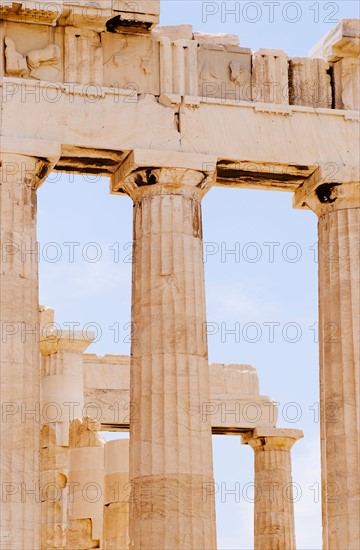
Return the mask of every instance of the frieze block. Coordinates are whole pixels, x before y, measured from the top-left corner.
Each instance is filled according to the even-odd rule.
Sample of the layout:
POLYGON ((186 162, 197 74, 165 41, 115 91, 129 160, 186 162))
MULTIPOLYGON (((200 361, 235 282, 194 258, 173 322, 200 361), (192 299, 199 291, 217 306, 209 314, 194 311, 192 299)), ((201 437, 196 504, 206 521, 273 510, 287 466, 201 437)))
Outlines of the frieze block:
POLYGON ((61 48, 55 44, 50 44, 43 48, 31 50, 25 55, 23 55, 17 51, 14 40, 8 36, 5 39, 5 48, 6 74, 10 76, 23 77, 29 77, 41 80, 55 80, 60 71, 61 48))
POLYGON ((199 44, 198 54, 199 74, 199 84, 198 95, 204 99, 219 98, 224 100, 247 101, 252 101, 251 78, 251 50, 234 45, 212 44, 204 42, 199 44))

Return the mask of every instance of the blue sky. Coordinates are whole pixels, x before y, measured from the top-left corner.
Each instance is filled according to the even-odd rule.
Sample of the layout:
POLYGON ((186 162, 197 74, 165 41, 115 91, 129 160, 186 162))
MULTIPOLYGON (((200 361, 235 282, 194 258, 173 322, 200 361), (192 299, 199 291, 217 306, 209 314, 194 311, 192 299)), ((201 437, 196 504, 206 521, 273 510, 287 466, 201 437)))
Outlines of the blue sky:
MULTIPOLYGON (((213 323, 214 334, 208 337, 210 362, 253 364, 258 370, 261 392, 279 403, 279 426, 302 429, 306 437, 293 448, 293 478, 299 486, 299 499, 295 506, 298 550, 321 549, 321 525, 318 486, 320 479, 319 454, 319 425, 317 420, 318 384, 318 350, 316 334, 317 310, 316 215, 310 212, 293 210, 291 193, 215 188, 204 199, 203 208, 208 322, 213 323), (274 337, 269 339, 269 323, 274 325, 274 337), (225 331, 237 330, 236 338, 225 331)), ((128 338, 130 317, 131 266, 128 258, 132 236, 132 204, 129 198, 110 196, 108 179, 52 175, 39 191, 39 212, 38 233, 42 258, 40 265, 40 303, 54 307, 57 323, 78 322, 81 327, 92 322, 100 340, 88 350, 100 354, 129 354, 128 338), (119 329, 119 342, 114 342, 114 323, 119 329), (75 243, 73 263, 69 254, 71 245, 65 243, 75 243)), ((236 15, 228 13, 237 2, 205 2, 193 1, 162 1, 161 25, 192 24, 195 31, 238 34, 242 45, 255 50, 261 47, 286 50, 289 56, 305 55, 341 18, 360 17, 357 1, 325 2, 239 2, 240 8, 236 15)), ((214 437, 215 480, 219 487, 217 498, 218 536, 219 550, 252 549, 253 509, 244 487, 253 480, 253 450, 240 446, 239 437, 214 437), (230 489, 236 489, 236 496, 225 493, 230 489)))

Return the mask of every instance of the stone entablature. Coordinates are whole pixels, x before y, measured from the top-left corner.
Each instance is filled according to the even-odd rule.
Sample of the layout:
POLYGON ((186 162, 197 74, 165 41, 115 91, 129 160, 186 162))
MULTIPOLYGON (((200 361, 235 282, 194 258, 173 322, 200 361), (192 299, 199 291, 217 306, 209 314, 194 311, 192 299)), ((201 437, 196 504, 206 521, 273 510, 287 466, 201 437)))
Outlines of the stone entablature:
MULTIPOLYGON (((105 2, 90 15, 85 3, 59 2, 51 5, 51 12, 31 10, 29 4, 43 4, 30 1, 18 9, 3 1, 0 11, 1 46, 4 50, 1 72, 5 77, 61 83, 81 84, 87 88, 106 88, 132 91, 134 99, 143 94, 155 96, 165 106, 181 105, 183 98, 191 99, 195 108, 199 103, 198 98, 264 103, 307 106, 317 108, 359 109, 358 60, 359 27, 356 20, 343 20, 315 52, 315 56, 289 59, 285 51, 263 49, 253 52, 240 46, 239 38, 232 35, 208 35, 194 32, 188 24, 177 27, 155 27, 153 31, 132 25, 140 17, 139 13, 121 12, 129 24, 117 27, 109 23, 122 2, 105 2), (49 20, 57 5, 62 8, 61 15, 54 21, 49 20), (34 25, 29 13, 41 18, 42 25, 34 25)), ((151 13, 156 12, 156 2, 139 2, 139 11, 145 3, 151 13)), ((148 13, 146 17, 157 17, 148 13)))
POLYGON ((358 181, 358 160, 357 131, 359 96, 357 51, 359 40, 359 26, 356 20, 343 20, 326 39, 326 44, 334 44, 335 57, 324 46, 317 49, 316 57, 297 57, 290 60, 284 51, 262 49, 254 53, 240 46, 239 38, 232 35, 213 35, 193 32, 192 26, 157 27, 151 32, 136 32, 130 28, 103 30, 66 23, 60 18, 55 25, 37 25, 5 15, 5 1, 0 21, 0 74, 2 78, 3 101, 1 147, 3 153, 21 153, 46 160, 49 169, 116 177, 133 150, 170 151, 174 153, 213 155, 217 164, 216 185, 294 191, 318 172, 319 183, 333 181, 349 182, 358 181), (328 127, 333 139, 328 141, 324 126, 328 127), (277 135, 277 148, 273 147, 273 135, 277 135), (121 120, 121 132, 113 120, 121 120))
MULTIPOLYGON (((275 427, 278 416, 277 404, 267 396, 260 395, 258 377, 255 368, 249 365, 236 365, 210 364, 210 398, 208 402, 203 403, 202 412, 205 421, 210 420, 213 432, 217 434, 242 433, 259 426, 266 428, 275 427)), ((91 354, 83 354, 84 370, 84 402, 87 415, 92 416, 101 422, 103 429, 114 430, 128 430, 131 419, 136 419, 137 411, 130 403, 130 357, 126 356, 106 355, 101 357, 91 354)))

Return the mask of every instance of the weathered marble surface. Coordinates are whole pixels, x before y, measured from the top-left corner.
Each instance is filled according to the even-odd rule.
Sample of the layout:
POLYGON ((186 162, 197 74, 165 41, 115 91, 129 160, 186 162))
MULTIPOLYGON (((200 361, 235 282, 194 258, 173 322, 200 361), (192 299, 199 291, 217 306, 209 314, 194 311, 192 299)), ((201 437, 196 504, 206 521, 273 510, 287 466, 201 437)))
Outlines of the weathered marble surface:
POLYGON ((130 425, 130 471, 131 493, 130 518, 130 544, 137 548, 195 548, 212 549, 216 547, 215 506, 213 495, 203 498, 203 484, 213 484, 211 424, 202 414, 202 405, 210 399, 207 342, 202 329, 206 321, 202 241, 201 200, 213 182, 214 168, 204 168, 212 159, 208 157, 190 158, 185 169, 181 164, 185 159, 181 155, 165 168, 157 167, 160 159, 143 153, 132 158, 118 182, 134 201, 134 246, 136 250, 136 260, 133 267, 132 324, 137 327, 141 337, 132 336, 130 379, 130 398, 137 411, 130 425))
POLYGON ((37 201, 36 189, 41 179, 43 164, 38 159, 20 155, 13 155, 0 153, 0 184, 1 256, 0 287, 1 295, 0 322, 1 326, 0 383, 2 414, 1 429, 1 461, 0 468, 2 493, 1 506, 1 548, 5 550, 21 550, 25 548, 38 548, 40 543, 40 434, 41 422, 40 397, 39 340, 38 283, 38 267, 36 247, 36 223, 37 201))
POLYGON ((104 550, 128 550, 129 546, 129 509, 130 491, 131 487, 129 481, 129 440, 120 440, 108 441, 105 446, 105 466, 104 489, 103 542, 103 546, 104 550))
POLYGON ((302 197, 299 192, 297 204, 311 209, 318 215, 319 255, 319 297, 320 393, 321 451, 322 476, 323 544, 326 549, 340 549, 345 547, 354 550, 360 546, 360 485, 358 472, 360 468, 359 399, 360 341, 360 183, 356 181, 350 184, 324 183, 314 180, 302 197))
MULTIPOLYGON (((268 396, 260 395, 258 376, 254 367, 247 365, 234 365, 209 364, 210 390, 210 400, 202 405, 202 415, 209 420, 214 433, 238 433, 257 426, 274 427, 277 421, 278 413, 276 405, 268 396)), ((131 421, 131 417, 136 415, 136 408, 130 404, 130 356, 111 356, 97 357, 96 355, 84 354, 84 393, 85 405, 90 416, 98 417, 102 424, 110 429, 127 429, 131 421), (91 407, 91 403, 97 405, 91 407)))
POLYGON ((299 430, 285 429, 257 429, 243 436, 243 444, 248 444, 254 449, 255 487, 254 523, 254 549, 259 550, 295 550, 294 498, 291 471, 291 460, 290 451, 297 440, 303 437, 303 433, 299 430))
MULTIPOLYGON (((212 184, 294 191, 296 206, 315 210, 319 216, 319 246, 338 246, 340 257, 328 265, 320 249, 320 322, 340 327, 339 342, 321 342, 322 463, 324 484, 338 483, 341 512, 324 498, 324 545, 329 548, 358 548, 356 484, 358 431, 356 420, 358 362, 358 320, 356 308, 359 268, 357 246, 359 159, 358 125, 359 115, 359 21, 342 20, 306 58, 289 59, 286 52, 262 49, 254 53, 240 46, 238 37, 197 33, 190 26, 154 28, 159 19, 159 2, 140 1, 135 4, 107 0, 89 7, 86 0, 43 2, 0 2, 0 70, 2 101, 1 138, 1 209, 2 239, 35 247, 36 190, 52 169, 110 176, 112 194, 129 194, 135 203, 135 237, 140 246, 140 264, 149 268, 140 273, 134 265, 134 318, 142 324, 142 340, 134 345, 131 396, 141 423, 132 422, 131 473, 135 491, 159 489, 153 520, 146 516, 149 499, 137 500, 132 509, 132 538, 139 547, 177 546, 215 548, 214 500, 199 501, 200 485, 212 482, 211 427, 235 428, 222 409, 222 402, 247 404, 254 394, 263 414, 267 397, 258 395, 252 369, 237 374, 238 367, 209 368, 205 341, 199 336, 205 316, 202 263, 200 201, 212 184), (327 403, 339 406, 339 422, 327 423, 327 403), (246 380, 250 394, 231 392, 232 383, 246 380), (166 533, 166 516, 174 519, 177 528, 166 533), (220 384, 210 394, 211 375, 220 384), (163 486, 169 486, 176 498, 170 498, 163 486), (155 387, 148 374, 154 373, 155 387), (184 494, 184 508, 178 508, 184 494)), ((38 335, 37 266, 33 255, 27 255, 24 263, 14 248, 1 267, 1 320, 34 329, 23 342, 17 330, 1 345, 3 399, 12 403, 3 431, 2 475, 11 480, 10 496, 3 504, 2 548, 8 550, 40 546, 40 504, 26 497, 26 513, 18 487, 34 488, 39 481, 40 424, 27 414, 25 422, 17 422, 18 408, 32 409, 39 400, 40 379, 38 335)), ((72 478, 84 480, 89 474, 87 458, 93 460, 91 471, 101 484, 104 480, 103 448, 88 421, 80 418, 69 450, 65 426, 44 425, 41 439, 44 479, 64 483, 63 467, 71 454, 72 478)), ((103 503, 91 510, 78 494, 69 515, 68 541, 71 548, 98 547, 102 536, 103 503)), ((44 402, 64 396, 72 382, 62 371, 65 350, 59 341, 44 348, 43 390, 44 402)), ((61 505, 45 509, 55 526, 50 538, 56 546, 64 544, 61 505)), ((235 429, 254 429, 240 413, 235 429)), ((99 391, 96 381, 85 390, 85 399, 99 391)), ((112 502, 109 522, 121 511, 117 502, 112 502)), ((105 392, 120 390, 111 381, 105 392)), ((80 360, 73 365, 80 380, 80 360)), ((265 413, 260 422, 274 423, 265 413)), ((108 407, 108 394, 99 401, 108 407)))

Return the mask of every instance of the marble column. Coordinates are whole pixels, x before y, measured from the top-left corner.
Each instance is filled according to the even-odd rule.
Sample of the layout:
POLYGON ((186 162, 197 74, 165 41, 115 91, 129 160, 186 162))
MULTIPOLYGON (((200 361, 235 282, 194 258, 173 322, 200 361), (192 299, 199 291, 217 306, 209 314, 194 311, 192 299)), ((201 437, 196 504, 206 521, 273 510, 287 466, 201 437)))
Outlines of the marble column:
MULTIPOLYGON (((67 548, 68 509, 68 502, 71 497, 71 491, 68 486, 69 472, 69 458, 70 450, 69 433, 70 423, 76 418, 82 418, 84 405, 83 370, 83 354, 94 338, 85 338, 81 332, 71 331, 53 330, 53 318, 46 328, 42 331, 40 344, 41 360, 41 406, 42 414, 41 447, 41 546, 43 550, 67 548)), ((40 324, 43 328, 42 318, 44 315, 42 312, 40 324)))
POLYGON ((104 507, 103 530, 103 550, 129 550, 129 495, 130 491, 129 474, 129 439, 117 439, 119 440, 108 441, 105 445, 105 463, 104 486, 104 507))
POLYGON ((254 532, 254 550, 292 550, 296 548, 295 543, 294 502, 291 468, 291 449, 295 442, 303 436, 301 430, 294 430, 270 428, 265 430, 257 429, 243 436, 243 443, 248 444, 253 448, 255 455, 255 479, 254 532))
POLYGON ((40 436, 40 367, 39 344, 38 279, 38 263, 36 238, 37 188, 47 171, 46 164, 33 157, 10 154, 0 154, 0 210, 1 232, 1 267, 0 271, 1 307, 0 313, 1 331, 1 376, 0 385, 2 409, 1 434, 1 536, 0 545, 3 550, 18 550, 40 548, 40 468, 39 464, 40 436))
POLYGON ((167 153, 162 164, 162 153, 148 151, 133 155, 126 175, 126 166, 122 171, 123 187, 134 201, 134 234, 132 316, 133 328, 131 358, 130 480, 132 487, 130 510, 130 547, 136 549, 216 549, 216 540, 214 496, 208 487, 213 487, 212 438, 211 426, 208 417, 202 416, 202 405, 209 401, 209 372, 207 344, 204 328, 206 320, 205 309, 201 200, 213 182, 214 164, 209 175, 206 157, 167 153))
POLYGON ((104 452, 105 440, 101 434, 101 423, 87 417, 82 419, 76 419, 70 423, 69 482, 67 545, 67 550, 88 550, 94 548, 102 548, 103 524, 104 478, 104 452))
POLYGON ((360 548, 360 503, 359 416, 360 312, 360 189, 359 183, 327 183, 314 186, 303 200, 303 204, 310 208, 318 215, 319 253, 319 336, 320 358, 320 404, 323 526, 323 545, 325 549, 337 550, 344 549, 354 550, 360 548))

